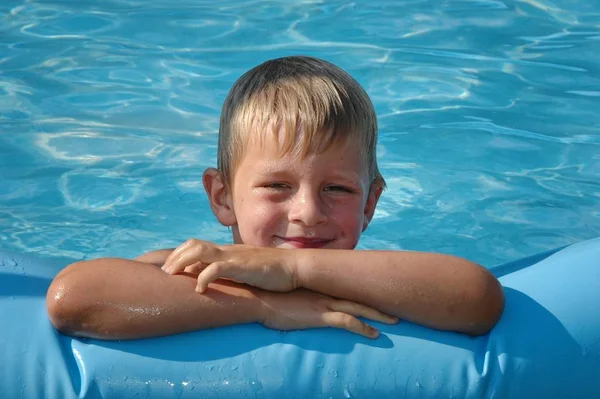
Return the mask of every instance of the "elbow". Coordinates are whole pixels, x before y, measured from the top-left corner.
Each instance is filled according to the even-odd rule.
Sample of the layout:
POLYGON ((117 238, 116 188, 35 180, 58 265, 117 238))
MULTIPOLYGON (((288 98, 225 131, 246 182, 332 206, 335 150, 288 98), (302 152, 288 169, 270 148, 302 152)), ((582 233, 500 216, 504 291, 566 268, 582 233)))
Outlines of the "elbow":
POLYGON ((77 278, 77 270, 83 262, 79 262, 69 266, 58 274, 51 284, 47 292, 46 299, 46 306, 49 319, 55 328, 61 332, 68 335, 77 335, 85 324, 86 305, 84 300, 84 296, 80 295, 81 289, 78 285, 77 278))
POLYGON ((464 332, 470 335, 475 336, 485 335, 490 332, 500 319, 504 309, 505 302, 503 289, 500 283, 491 272, 481 266, 480 272, 477 277, 477 281, 470 286, 473 287, 468 294, 468 301, 473 305, 470 319, 464 332))

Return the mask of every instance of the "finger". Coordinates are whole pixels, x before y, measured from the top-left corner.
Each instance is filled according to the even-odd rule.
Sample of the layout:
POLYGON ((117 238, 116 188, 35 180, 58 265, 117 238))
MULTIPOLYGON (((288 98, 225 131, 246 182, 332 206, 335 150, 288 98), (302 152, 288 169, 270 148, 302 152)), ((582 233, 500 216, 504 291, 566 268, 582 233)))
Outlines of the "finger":
POLYGON ((176 247, 167 258, 162 268, 160 268, 166 272, 169 268, 171 264, 179 255, 193 244, 195 240, 194 239, 190 239, 176 247))
POLYGON ((209 284, 215 281, 220 278, 231 278, 230 274, 231 274, 233 268, 232 265, 224 261, 216 262, 209 265, 199 274, 197 283, 196 292, 204 293, 208 287, 209 284))
POLYGON ((342 312, 355 316, 362 317, 387 324, 396 324, 399 320, 397 317, 391 316, 365 305, 350 301, 344 300, 336 300, 329 304, 329 308, 333 311, 342 312))
POLYGON ((190 246, 181 252, 179 254, 171 263, 167 268, 167 272, 171 274, 175 274, 183 271, 186 267, 199 262, 206 264, 210 264, 215 260, 216 254, 214 250, 216 249, 214 245, 199 241, 196 241, 195 244, 190 246))
POLYGON ((327 312, 322 315, 323 321, 329 326, 347 330, 372 339, 379 337, 379 331, 375 328, 361 321, 355 317, 349 314, 341 312, 337 312, 327 312))
POLYGON ((194 258, 195 252, 191 246, 187 246, 182 249, 176 253, 171 254, 169 258, 163 267, 166 272, 172 275, 184 271, 186 267, 196 264, 201 260, 197 258, 198 257, 194 258))
POLYGON ((185 267, 184 272, 188 273, 197 274, 198 274, 204 270, 208 265, 202 262, 197 262, 193 264, 185 267))

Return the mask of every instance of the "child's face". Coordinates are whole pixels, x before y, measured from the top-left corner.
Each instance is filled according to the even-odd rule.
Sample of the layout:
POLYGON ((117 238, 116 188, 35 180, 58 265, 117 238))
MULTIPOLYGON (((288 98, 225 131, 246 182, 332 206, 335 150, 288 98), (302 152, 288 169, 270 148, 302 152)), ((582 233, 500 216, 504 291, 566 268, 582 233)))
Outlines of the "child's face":
POLYGON ((359 156, 358 148, 349 143, 341 146, 334 145, 323 154, 311 155, 304 159, 290 155, 280 156, 276 139, 268 139, 262 144, 248 144, 244 155, 236 170, 229 199, 235 220, 232 225, 234 242, 266 247, 295 248, 324 248, 353 249, 357 244, 360 236, 371 219, 382 188, 371 184, 366 166, 359 156))

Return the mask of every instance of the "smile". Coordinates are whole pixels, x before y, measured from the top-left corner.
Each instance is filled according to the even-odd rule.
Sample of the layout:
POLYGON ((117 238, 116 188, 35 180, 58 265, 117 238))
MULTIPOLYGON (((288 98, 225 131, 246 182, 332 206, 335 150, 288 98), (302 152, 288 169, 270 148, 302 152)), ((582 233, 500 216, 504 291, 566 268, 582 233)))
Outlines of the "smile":
POLYGON ((277 237, 284 242, 296 248, 321 248, 325 246, 329 243, 333 241, 332 239, 326 239, 314 237, 277 237))

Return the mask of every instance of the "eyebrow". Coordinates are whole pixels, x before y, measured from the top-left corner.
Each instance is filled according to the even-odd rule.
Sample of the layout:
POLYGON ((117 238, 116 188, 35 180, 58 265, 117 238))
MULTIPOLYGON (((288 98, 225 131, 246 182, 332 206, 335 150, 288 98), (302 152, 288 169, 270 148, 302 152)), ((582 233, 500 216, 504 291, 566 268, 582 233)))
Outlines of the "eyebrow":
MULTIPOLYGON (((260 170, 256 174, 256 176, 265 177, 273 176, 273 177, 290 174, 294 174, 294 170, 290 171, 286 166, 277 164, 270 166, 271 162, 262 162, 260 161, 256 163, 260 170)), ((341 180, 346 183, 350 183, 358 185, 362 185, 360 174, 354 171, 345 173, 338 170, 325 172, 325 178, 332 180, 341 180)))

